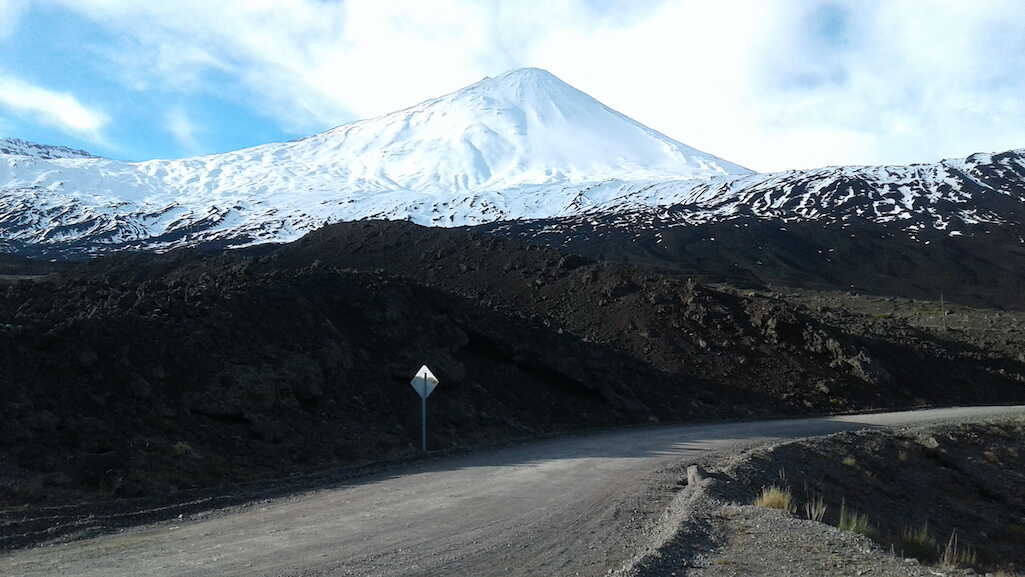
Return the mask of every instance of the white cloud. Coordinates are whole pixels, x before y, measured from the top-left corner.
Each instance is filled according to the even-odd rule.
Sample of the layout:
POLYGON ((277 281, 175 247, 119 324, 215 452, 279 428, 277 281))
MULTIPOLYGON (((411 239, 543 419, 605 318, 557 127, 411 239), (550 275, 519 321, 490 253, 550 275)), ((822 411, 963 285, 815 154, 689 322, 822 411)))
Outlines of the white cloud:
POLYGON ((1019 17, 1020 4, 1009 2, 950 3, 894 0, 886 2, 801 2, 777 1, 702 3, 667 2, 649 17, 624 27, 554 34, 533 47, 534 60, 545 58, 567 79, 630 115, 692 145, 758 169, 780 169, 831 164, 929 161, 973 152, 1025 146, 1025 107, 1020 96, 1025 93, 1025 20, 1019 17))
POLYGON ((127 44, 101 49, 129 87, 141 90, 228 91, 210 78, 223 76, 235 82, 231 93, 238 101, 277 118, 284 128, 297 132, 316 130, 351 119, 386 113, 508 69, 528 65, 543 67, 617 109, 688 144, 760 170, 832 164, 926 161, 973 152, 1025 146, 1025 25, 1018 0, 943 1, 939 0, 775 0, 612 2, 549 0, 543 3, 464 0, 229 1, 123 2, 115 0, 65 0, 67 6, 118 32, 127 44))
POLYGON ((27 0, 0 0, 0 39, 10 35, 15 29, 21 15, 27 7, 27 0))
POLYGON ((101 111, 84 105, 71 93, 55 91, 0 73, 0 105, 16 115, 29 116, 42 123, 50 125, 70 134, 86 138, 94 142, 103 143, 103 129, 109 121, 109 117, 101 111))
POLYGON ((169 110, 165 115, 164 124, 166 129, 174 138, 180 147, 190 154, 198 149, 196 136, 197 128, 184 109, 180 107, 176 107, 169 110))
POLYGON ((484 32, 461 23, 487 21, 472 2, 452 1, 443 6, 418 2, 401 3, 353 1, 342 4, 313 1, 273 2, 210 2, 191 0, 170 3, 87 1, 68 3, 68 9, 79 10, 102 25, 113 27, 131 38, 132 51, 110 46, 102 49, 124 72, 133 88, 208 90, 204 72, 228 75, 238 82, 239 98, 280 119, 291 129, 306 130, 411 104, 410 99, 448 91, 484 76, 485 67, 475 59, 488 42, 484 32))
POLYGON ((520 65, 525 44, 552 25, 547 20, 582 23, 599 15, 584 7, 587 0, 551 0, 542 11, 528 3, 480 2, 469 0, 403 1, 349 0, 331 3, 317 0, 208 2, 201 0, 182 0, 174 2, 121 2, 114 0, 64 0, 64 6, 118 32, 126 46, 92 47, 111 62, 125 84, 134 89, 211 90, 210 77, 225 75, 235 80, 238 99, 279 119, 289 129, 301 131, 392 111, 520 65))

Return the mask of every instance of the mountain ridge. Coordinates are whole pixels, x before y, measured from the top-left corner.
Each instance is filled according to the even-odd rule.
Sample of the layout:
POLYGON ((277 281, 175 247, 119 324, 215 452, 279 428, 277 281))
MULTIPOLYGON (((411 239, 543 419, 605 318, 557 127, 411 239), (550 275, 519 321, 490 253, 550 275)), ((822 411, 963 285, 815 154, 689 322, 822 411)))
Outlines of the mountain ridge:
POLYGON ((65 146, 41 144, 18 138, 10 138, 0 137, 0 155, 13 155, 34 157, 47 159, 62 158, 99 158, 84 150, 72 148, 65 146))
POLYGON ((1025 149, 903 166, 843 166, 760 174, 687 146, 612 109, 543 70, 527 68, 500 75, 386 115, 348 123, 302 139, 193 158, 126 163, 97 157, 65 158, 43 146, 37 156, 0 154, 0 245, 7 252, 65 257, 129 249, 161 250, 203 244, 234 246, 290 241, 329 223, 370 219, 407 220, 431 226, 484 226, 501 233, 505 222, 525 236, 544 234, 558 246, 596 222, 600 233, 641 237, 659 227, 692 226, 751 218, 781 222, 813 222, 843 228, 862 220, 886 226, 888 232, 926 243, 924 230, 941 230, 952 236, 986 234, 979 224, 1018 227, 1025 217, 1025 149))

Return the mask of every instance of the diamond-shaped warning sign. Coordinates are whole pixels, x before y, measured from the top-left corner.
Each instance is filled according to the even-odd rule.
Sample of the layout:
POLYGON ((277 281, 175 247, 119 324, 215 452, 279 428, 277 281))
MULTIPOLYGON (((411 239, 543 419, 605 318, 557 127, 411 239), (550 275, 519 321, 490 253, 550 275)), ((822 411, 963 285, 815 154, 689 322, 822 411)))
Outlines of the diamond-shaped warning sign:
POLYGON ((438 384, 440 382, 425 364, 420 369, 410 383, 413 388, 423 399, 427 398, 438 384))

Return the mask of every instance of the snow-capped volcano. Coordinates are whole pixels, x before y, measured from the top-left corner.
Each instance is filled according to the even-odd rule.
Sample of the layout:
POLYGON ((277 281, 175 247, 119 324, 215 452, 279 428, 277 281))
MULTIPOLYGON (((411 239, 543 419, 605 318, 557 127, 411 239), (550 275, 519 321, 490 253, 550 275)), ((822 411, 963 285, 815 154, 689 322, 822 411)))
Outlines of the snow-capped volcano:
POLYGON ((9 241, 33 244, 89 243, 94 246, 173 246, 208 240, 239 239, 250 242, 290 240, 329 222, 375 217, 446 226, 475 224, 503 219, 556 216, 599 206, 609 200, 607 188, 588 194, 588 185, 600 182, 685 180, 700 183, 715 178, 750 174, 750 170, 684 145, 609 108, 543 70, 528 68, 489 78, 452 93, 391 114, 347 124, 304 139, 194 158, 129 163, 77 154, 33 154, 29 143, 8 147, 0 157, 0 236, 9 241))
POLYGON ((76 154, 33 154, 58 149, 19 142, 0 155, 0 232, 5 240, 32 244, 79 243, 118 245, 172 246, 202 241, 244 238, 251 242, 291 240, 327 222, 373 217, 407 219, 425 224, 460 225, 512 218, 553 216, 600 205, 609 199, 580 192, 588 183, 612 180, 634 181, 684 179, 700 182, 716 177, 751 173, 746 169, 689 147, 616 112, 543 70, 523 69, 485 80, 393 114, 342 125, 314 136, 223 154, 185 159, 128 163, 76 154))
MULTIPOLYGON (((338 173, 347 186, 378 190, 402 189, 431 194, 508 189, 523 185, 590 182, 596 179, 647 180, 684 179, 751 173, 747 169, 702 152, 671 139, 607 107, 544 70, 529 67, 484 80, 452 93, 379 118, 351 123, 286 146, 288 151, 322 169, 338 173)), ((267 146, 238 153, 248 156, 265 154, 267 146)))
POLYGON ((630 229, 653 219, 681 226, 727 220, 745 215, 772 220, 842 222, 854 217, 897 224, 913 235, 924 226, 957 232, 976 223, 1016 222, 1025 198, 1023 151, 906 167, 844 167, 761 175, 676 141, 609 108, 543 70, 529 68, 510 72, 391 114, 346 124, 305 139, 192 158, 131 163, 94 157, 83 151, 0 139, 0 240, 9 250, 98 251, 126 248, 166 248, 216 240, 231 245, 292 240, 327 223, 368 218, 401 219, 434 226, 459 226, 516 220, 566 228, 599 219, 630 229))

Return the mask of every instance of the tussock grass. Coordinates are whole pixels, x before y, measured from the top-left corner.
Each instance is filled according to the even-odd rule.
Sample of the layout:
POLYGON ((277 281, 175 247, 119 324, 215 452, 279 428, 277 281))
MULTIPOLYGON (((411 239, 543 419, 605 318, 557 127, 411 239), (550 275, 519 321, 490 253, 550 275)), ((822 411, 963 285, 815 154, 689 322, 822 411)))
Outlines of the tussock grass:
POLYGON ((795 509, 792 494, 789 488, 784 488, 774 485, 763 488, 761 492, 754 502, 755 506, 782 510, 792 514, 795 509))
POLYGON ((807 519, 818 522, 822 522, 828 507, 821 495, 815 495, 808 500, 804 505, 804 509, 807 519))
POLYGON ((872 536, 876 533, 869 520, 867 514, 863 514, 852 510, 848 510, 844 499, 841 506, 838 528, 844 531, 856 533, 867 536, 872 536))
POLYGON ((936 540, 929 531, 928 520, 923 525, 917 528, 911 527, 905 527, 900 536, 900 545, 903 555, 913 557, 922 561, 931 561, 935 559, 938 553, 938 545, 936 540))
POLYGON ((977 560, 976 553, 969 547, 961 545, 957 538, 957 530, 953 530, 940 559, 940 563, 943 567, 950 568, 966 567, 975 564, 977 560))

